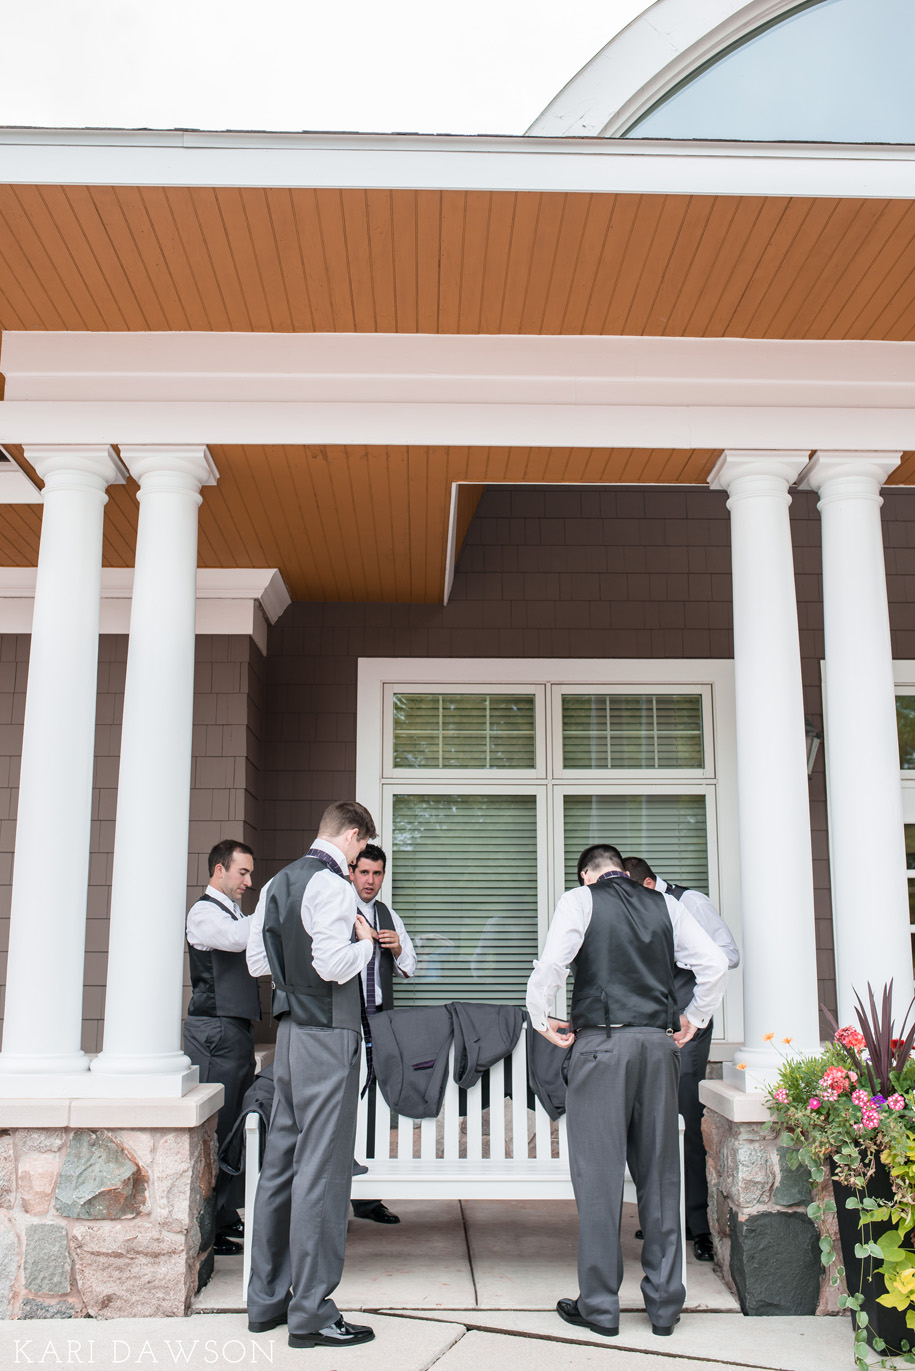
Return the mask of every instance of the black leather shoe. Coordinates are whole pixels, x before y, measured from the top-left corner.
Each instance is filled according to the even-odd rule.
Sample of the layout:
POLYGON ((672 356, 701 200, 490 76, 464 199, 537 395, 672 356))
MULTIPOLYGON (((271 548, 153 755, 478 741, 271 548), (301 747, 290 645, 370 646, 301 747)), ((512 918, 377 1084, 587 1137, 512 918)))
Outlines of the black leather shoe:
POLYGON ((636 1239, 641 1241, 644 1237, 643 1230, 637 1228, 634 1235, 636 1239))
POLYGON ((354 1212, 354 1217, 362 1218, 389 1225, 400 1224, 400 1218, 387 1209, 387 1207, 380 1201, 370 1209, 364 1212, 354 1212))
POLYGON ((710 1234, 706 1233, 695 1236, 693 1240, 694 1251, 696 1259, 701 1262, 714 1262, 714 1249, 712 1240, 710 1234))
POLYGON ((349 1325, 342 1316, 333 1324, 319 1331, 305 1334, 289 1334, 288 1347, 296 1349, 312 1348, 317 1346, 346 1347, 364 1343, 374 1339, 374 1332, 369 1326, 349 1325))
POLYGON ((602 1325, 588 1321, 580 1313, 577 1300, 561 1299, 557 1302, 556 1309, 558 1314, 567 1323, 582 1327, 600 1335, 608 1337, 616 1337, 619 1332, 619 1326, 602 1325))
POLYGON ((213 1250, 216 1255, 225 1256, 239 1256, 243 1255, 243 1247, 241 1243, 233 1240, 224 1234, 220 1234, 216 1238, 214 1242, 213 1250))
POLYGON ((671 1335, 675 1326, 680 1320, 680 1316, 677 1316, 672 1325, 657 1325, 652 1322, 652 1331, 654 1335, 663 1337, 671 1335))
POLYGON ((283 1314, 264 1321, 248 1321, 248 1331, 252 1333, 266 1333, 287 1323, 287 1314, 284 1312, 283 1314))
POLYGON ((219 1236, 224 1236, 240 1243, 244 1241, 245 1229, 244 1223, 241 1219, 237 1219, 235 1223, 226 1226, 219 1229, 219 1236))

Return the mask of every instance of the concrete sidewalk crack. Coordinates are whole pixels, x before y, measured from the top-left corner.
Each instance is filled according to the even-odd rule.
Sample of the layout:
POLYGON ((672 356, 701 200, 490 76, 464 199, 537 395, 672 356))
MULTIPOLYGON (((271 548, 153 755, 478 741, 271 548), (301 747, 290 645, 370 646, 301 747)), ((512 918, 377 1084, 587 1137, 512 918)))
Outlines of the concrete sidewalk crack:
MULTIPOLYGON (((717 1367, 731 1368, 735 1364, 732 1357, 704 1355, 693 1350, 677 1350, 666 1347, 635 1347, 604 1342, 598 1343, 566 1336, 560 1331, 548 1333, 533 1332, 528 1330, 497 1328, 468 1320, 454 1326, 462 1329, 461 1335, 429 1365, 434 1365, 469 1332, 474 1331, 509 1338, 521 1338, 599 1350, 608 1354, 627 1354, 669 1359, 674 1364, 677 1360, 717 1367)), ((363 1312, 424 1322, 450 1322, 450 1320, 436 1320, 434 1309, 427 1312, 399 1311, 378 1307, 363 1312)), ((742 1371, 778 1371, 778 1369, 763 1363, 741 1362, 742 1371)))
POLYGON ((474 1270, 467 1222, 462 1200, 458 1201, 462 1223, 469 1268, 473 1289, 474 1306, 478 1308, 479 1304, 477 1287, 474 1270))

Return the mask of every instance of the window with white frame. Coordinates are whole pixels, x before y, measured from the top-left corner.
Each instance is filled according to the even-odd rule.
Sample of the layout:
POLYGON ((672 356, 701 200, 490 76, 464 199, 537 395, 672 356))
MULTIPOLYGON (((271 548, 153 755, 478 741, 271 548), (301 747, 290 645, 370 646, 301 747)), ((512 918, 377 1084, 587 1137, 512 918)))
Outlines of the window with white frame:
MULTIPOLYGON (((612 841, 627 855, 641 855, 661 876, 706 892, 719 907, 730 894, 732 927, 739 922, 736 913, 736 834, 725 819, 731 858, 724 873, 720 859, 719 790, 726 789, 724 814, 733 815, 733 711, 731 663, 364 660, 360 664, 356 794, 376 810, 390 867, 384 895, 403 919, 418 951, 416 977, 394 986, 397 1005, 444 1003, 455 999, 523 1004, 526 983, 561 890, 577 883, 576 860, 583 848, 598 840, 612 841), (723 736, 728 746, 723 769, 717 762, 723 736)), ((726 1024, 720 1015, 717 1036, 736 1040, 739 1029, 739 991, 726 1024)))
POLYGON ((914 963, 915 959, 915 669, 915 663, 899 663, 895 665, 896 677, 896 708, 902 790, 907 874, 908 882, 910 928, 914 963))

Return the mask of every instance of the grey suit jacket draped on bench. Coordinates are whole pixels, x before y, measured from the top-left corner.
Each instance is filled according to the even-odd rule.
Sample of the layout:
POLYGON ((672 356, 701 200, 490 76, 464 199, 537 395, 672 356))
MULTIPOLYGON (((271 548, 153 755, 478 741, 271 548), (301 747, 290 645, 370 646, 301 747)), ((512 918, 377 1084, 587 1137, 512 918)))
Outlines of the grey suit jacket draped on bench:
POLYGON ((454 1079, 460 1088, 471 1089, 491 1066, 512 1052, 521 1034, 523 1011, 513 1006, 457 1002, 442 1006, 417 1007, 381 1012, 372 1018, 373 1059, 379 1088, 387 1104, 400 1115, 415 1119, 436 1117, 441 1110, 447 1079, 448 1051, 454 1040, 454 1079))

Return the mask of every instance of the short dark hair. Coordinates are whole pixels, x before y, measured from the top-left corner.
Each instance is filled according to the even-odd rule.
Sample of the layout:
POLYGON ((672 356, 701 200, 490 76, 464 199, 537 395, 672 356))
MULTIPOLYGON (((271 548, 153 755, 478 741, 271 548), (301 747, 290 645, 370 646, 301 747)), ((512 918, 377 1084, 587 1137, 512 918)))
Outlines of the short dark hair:
POLYGON ((226 870, 230 866, 235 852, 240 852, 253 858, 254 854, 251 848, 240 841, 226 838, 214 846, 211 850, 208 857, 208 872, 211 877, 215 874, 216 866, 221 864, 226 870))
POLYGON ((318 831, 320 835, 333 837, 355 828, 363 841, 369 841, 377 836, 372 816, 365 806, 355 801, 338 801, 331 804, 325 809, 320 822, 318 831))
POLYGON ((606 866, 612 865, 622 869, 623 859, 617 848, 608 844, 595 844, 585 849, 581 854, 576 865, 576 870, 579 885, 584 884, 581 873, 598 865, 606 866))
POLYGON ((386 866, 387 860, 385 852, 378 846, 370 843, 365 846, 360 852, 357 857, 354 865, 358 865, 361 860, 365 859, 372 862, 381 862, 383 868, 386 872, 386 866))
POLYGON ((631 856, 624 859, 625 869, 631 878, 643 884, 646 879, 657 880, 655 873, 643 858, 631 856))

